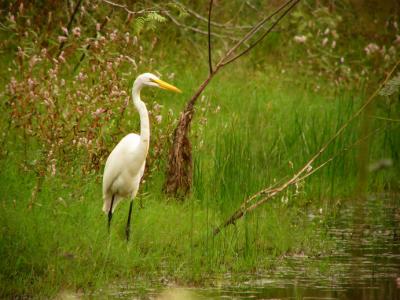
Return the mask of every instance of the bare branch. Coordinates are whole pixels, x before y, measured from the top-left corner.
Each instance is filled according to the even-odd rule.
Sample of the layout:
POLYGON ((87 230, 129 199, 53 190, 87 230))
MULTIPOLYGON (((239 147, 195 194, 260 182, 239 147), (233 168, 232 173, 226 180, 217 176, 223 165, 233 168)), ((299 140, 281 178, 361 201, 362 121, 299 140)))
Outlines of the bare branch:
MULTIPOLYGON (((148 13, 158 13, 162 14, 170 19, 173 23, 179 27, 190 30, 194 32, 199 33, 204 35, 208 35, 208 32, 195 27, 184 24, 180 22, 175 18, 172 16, 168 10, 156 9, 144 9, 137 11, 133 11, 129 9, 127 5, 123 4, 116 3, 109 0, 102 0, 103 2, 115 7, 120 8, 124 10, 130 15, 138 15, 148 13)), ((215 33, 212 32, 211 35, 222 39, 229 39, 236 42, 240 39, 227 35, 215 33)), ((181 5, 178 1, 177 3, 181 5)), ((212 24, 215 22, 211 22, 212 24)), ((185 9, 187 9, 186 6, 185 9)))
MULTIPOLYGON (((281 19, 289 13, 300 1, 301 0, 296 0, 289 6, 290 7, 281 14, 273 24, 269 27, 267 31, 252 44, 247 48, 240 53, 230 59, 226 61, 222 61, 221 65, 226 65, 234 61, 248 52, 264 39, 276 26, 281 20, 281 19)), ((293 1, 291 0, 282 6, 282 8, 289 4, 289 3, 293 1)), ((256 31, 250 36, 252 36, 258 31, 256 31)), ((279 13, 278 12, 277 10, 275 14, 279 13)), ((272 17, 272 16, 273 15, 269 16, 272 17)))
POLYGON ((384 118, 385 117, 374 116, 373 118, 386 121, 393 122, 400 122, 400 119, 384 118))
POLYGON ((239 208, 226 221, 216 228, 214 229, 213 234, 217 235, 221 230, 229 225, 233 224, 245 214, 255 209, 290 186, 306 178, 324 166, 334 158, 330 158, 319 166, 314 171, 308 172, 306 171, 310 169, 312 163, 323 153, 332 142, 338 138, 354 119, 356 119, 375 98, 380 90, 387 82, 400 64, 400 59, 389 72, 384 80, 373 93, 364 103, 338 130, 321 148, 294 176, 277 188, 273 189, 269 188, 262 190, 245 200, 239 208), (250 202, 256 198, 264 195, 266 196, 255 203, 249 206, 250 202))
MULTIPOLYGON (((103 2, 107 3, 113 6, 125 9, 125 10, 129 10, 128 9, 127 5, 123 5, 116 3, 113 2, 108 0, 103 0, 103 2)), ((127 11, 130 13, 134 13, 135 12, 127 11)))
POLYGON ((101 0, 104 2, 112 6, 124 9, 128 14, 135 15, 149 13, 160 13, 164 12, 164 10, 152 9, 143 9, 138 11, 134 11, 130 10, 126 4, 121 4, 113 2, 109 0, 101 0))
MULTIPOLYGON (((307 171, 302 177, 297 177, 294 181, 293 178, 278 188, 269 188, 255 194, 243 202, 239 209, 234 212, 229 219, 226 220, 223 224, 218 227, 214 229, 213 234, 214 236, 218 234, 221 230, 229 225, 235 224, 237 220, 244 216, 247 213, 253 210, 263 204, 267 201, 273 198, 279 193, 283 191, 290 186, 298 183, 304 180, 325 166, 332 161, 338 156, 344 152, 355 147, 357 145, 362 141, 368 138, 372 133, 367 136, 360 139, 348 147, 343 149, 338 153, 337 153, 315 168, 314 167, 311 171, 307 171), (266 196, 253 204, 250 205, 251 201, 261 196, 266 196)), ((379 132, 376 130, 374 133, 379 132)))
MULTIPOLYGON (((198 28, 186 25, 180 22, 172 16, 169 12, 165 11, 163 11, 163 15, 167 16, 174 24, 180 27, 191 30, 191 31, 205 35, 209 35, 207 31, 204 31, 198 28)), ((211 32, 210 35, 213 36, 220 38, 229 39, 233 41, 238 41, 239 39, 231 36, 220 34, 216 34, 218 33, 211 32)))
POLYGON ((210 0, 209 8, 208 21, 208 50, 209 66, 209 70, 210 74, 213 73, 212 61, 211 44, 211 14, 212 10, 213 0, 210 0))
POLYGON ((245 1, 245 5, 246 4, 252 9, 256 11, 258 11, 256 7, 248 1, 245 1))
MULTIPOLYGON (((254 27, 250 25, 236 25, 238 26, 225 24, 218 23, 214 21, 211 21, 211 25, 221 28, 237 30, 238 28, 239 30, 250 29, 254 27)), ((202 21, 208 23, 208 19, 199 14, 193 10, 185 6, 181 3, 177 1, 173 1, 183 7, 189 14, 202 21)))
MULTIPOLYGON (((86 55, 86 52, 88 50, 90 49, 91 45, 89 44, 85 47, 86 49, 85 53, 84 51, 82 54, 78 62, 75 66, 73 70, 73 73, 77 72, 76 71, 80 66, 86 55)), ((108 14, 100 25, 99 32, 101 32, 104 28, 110 19, 114 11, 114 8, 111 8, 110 13, 108 14)), ((94 39, 97 35, 97 32, 95 32, 93 36, 94 39)))
POLYGON ((385 127, 383 126, 381 127, 376 129, 365 136, 359 139, 351 145, 344 148, 340 151, 322 163, 318 166, 314 168, 301 177, 298 178, 295 183, 297 183, 304 180, 332 161, 344 152, 354 148, 355 147, 372 136, 373 135, 377 133, 385 127))
MULTIPOLYGON (((79 0, 76 4, 73 12, 71 16, 68 24, 67 27, 68 32, 70 31, 71 27, 77 13, 80 6, 82 2, 82 0, 79 0)), ((65 41, 62 41, 60 44, 59 49, 59 53, 58 51, 57 57, 60 56, 61 53, 64 47, 65 43, 65 41)))
POLYGON ((289 0, 281 6, 271 14, 259 22, 241 39, 230 49, 220 61, 217 65, 222 65, 224 61, 232 55, 236 50, 238 48, 242 45, 254 35, 260 29, 261 29, 264 24, 280 12, 294 0, 289 0))
MULTIPOLYGON (((226 62, 236 50, 236 49, 243 45, 252 37, 262 28, 264 24, 291 4, 294 8, 294 5, 301 0, 289 0, 267 17, 262 20, 252 27, 252 29, 231 48, 227 52, 217 64, 212 69, 211 58, 211 44, 209 40, 209 63, 210 71, 207 78, 203 82, 191 98, 187 103, 184 110, 181 114, 178 124, 173 135, 173 143, 170 149, 169 154, 166 180, 164 185, 164 189, 167 194, 173 194, 177 197, 182 191, 184 195, 190 190, 192 179, 192 163, 191 146, 188 134, 194 113, 194 105, 200 95, 212 79, 222 67, 232 61, 226 62)), ((271 27, 268 32, 263 34, 262 40, 287 13, 287 10, 271 27)), ((181 24, 176 20, 167 12, 166 15, 176 24, 182 26, 187 26, 181 24)), ((211 35, 215 36, 216 34, 211 32, 210 27, 207 33, 209 39, 211 35)), ((191 30, 203 33, 201 30, 192 27, 191 30)), ((256 41, 253 45, 248 47, 252 48, 260 41, 256 41)), ((240 218, 242 216, 236 215, 234 219, 240 218)), ((211 13, 211 6, 209 12, 209 20, 211 13)), ((212 23, 210 19, 209 25, 212 23)), ((239 215, 242 212, 238 211, 239 215)), ((292 9, 291 6, 288 11, 292 9)), ((228 38, 233 39, 230 36, 228 38)))

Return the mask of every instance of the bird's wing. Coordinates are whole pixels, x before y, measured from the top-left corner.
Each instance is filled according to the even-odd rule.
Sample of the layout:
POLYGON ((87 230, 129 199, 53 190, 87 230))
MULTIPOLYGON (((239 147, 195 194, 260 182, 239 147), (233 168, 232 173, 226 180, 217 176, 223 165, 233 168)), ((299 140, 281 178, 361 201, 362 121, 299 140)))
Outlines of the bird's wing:
POLYGON ((105 195, 114 182, 118 177, 127 167, 127 161, 123 158, 127 157, 127 154, 133 152, 135 148, 137 148, 140 142, 140 136, 136 134, 132 133, 124 137, 117 145, 112 151, 107 159, 105 166, 103 178, 103 195, 105 195))
POLYGON ((147 162, 144 161, 141 167, 140 171, 139 175, 140 173, 140 178, 142 178, 144 173, 145 167, 145 163, 147 162))

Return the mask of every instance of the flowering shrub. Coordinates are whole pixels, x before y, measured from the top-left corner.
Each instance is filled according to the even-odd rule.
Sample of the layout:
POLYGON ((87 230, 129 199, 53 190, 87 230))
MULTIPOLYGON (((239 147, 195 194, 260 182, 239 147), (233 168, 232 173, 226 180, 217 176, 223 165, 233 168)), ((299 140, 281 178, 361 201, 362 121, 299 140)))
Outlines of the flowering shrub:
MULTIPOLYGON (((17 7, 11 6, 1 25, 2 31, 8 38, 0 41, 1 46, 6 52, 14 54, 7 77, 6 93, 6 115, 16 135, 36 142, 39 151, 32 153, 31 157, 26 157, 40 174, 54 174, 62 167, 70 167, 67 163, 72 161, 79 155, 82 159, 81 168, 86 172, 99 169, 109 152, 122 136, 133 129, 138 132, 138 117, 134 109, 129 109, 131 83, 138 73, 152 70, 154 61, 149 55, 158 42, 157 35, 152 30, 165 21, 164 17, 151 10, 142 9, 142 14, 133 15, 120 7, 110 7, 105 1, 84 1, 72 21, 73 6, 68 14, 51 6, 53 2, 49 1, 42 7, 24 7, 23 2, 17 7)), ((317 90, 323 79, 335 86, 356 86, 372 77, 380 76, 397 59, 400 46, 400 33, 397 16, 388 17, 384 26, 375 31, 381 34, 353 36, 353 31, 348 28, 351 21, 346 11, 350 7, 342 7, 336 11, 331 11, 328 6, 312 5, 312 0, 303 5, 299 5, 288 18, 287 28, 279 33, 285 40, 285 48, 279 41, 275 45, 286 58, 281 64, 286 68, 298 69, 317 90), (286 43, 289 38, 289 48, 286 43)), ((150 98, 148 104, 152 126, 152 145, 147 170, 159 169, 162 162, 158 158, 166 154, 167 147, 177 116, 150 98)), ((195 129, 200 137, 208 115, 213 110, 206 101, 201 101, 197 115, 198 125, 195 129)), ((249 24, 253 24, 255 12, 251 11, 244 19, 249 24)), ((230 14, 221 1, 220 14, 230 14)), ((190 34, 184 26, 175 32, 179 37, 179 31, 190 34)), ((141 3, 129 5, 131 10, 141 3)), ((213 36, 213 42, 219 41, 213 36)))
MULTIPOLYGON (((27 158, 38 173, 55 175, 58 169, 72 167, 67 163, 74 161, 79 154, 82 158, 81 168, 85 172, 99 169, 109 152, 122 136, 136 128, 139 133, 138 117, 134 109, 126 109, 131 102, 130 90, 132 81, 137 75, 141 65, 145 63, 151 68, 151 61, 147 61, 143 54, 143 46, 137 36, 128 31, 129 27, 115 16, 115 21, 109 19, 110 26, 102 27, 97 19, 89 23, 85 23, 89 16, 87 11, 98 11, 96 2, 84 2, 87 6, 83 6, 74 26, 69 30, 60 20, 65 20, 49 13, 46 21, 53 25, 62 23, 48 32, 42 24, 33 26, 34 8, 29 15, 22 4, 14 16, 10 12, 4 25, 9 35, 13 36, 17 50, 9 72, 9 81, 6 88, 7 110, 12 126, 23 139, 38 142, 38 154, 27 158)), ((169 126, 161 126, 151 134, 154 145, 152 156, 161 155, 160 139, 167 139, 169 126)), ((169 119, 163 120, 157 105, 148 105, 153 123, 166 123, 169 119)), ((97 15, 92 13, 91 18, 104 18, 104 11, 97 15)))
MULTIPOLYGON (((380 23, 376 19, 376 27, 375 34, 369 34, 357 28, 351 28, 350 24, 356 27, 352 8, 344 1, 343 6, 331 11, 328 6, 306 5, 301 6, 293 12, 291 18, 290 33, 294 33, 290 45, 299 50, 294 61, 298 65, 298 69, 312 77, 321 76, 327 79, 330 84, 337 86, 351 86, 381 75, 397 60, 400 49, 400 34, 397 16, 388 17, 384 26, 380 27, 380 23)), ((314 88, 318 89, 320 85, 316 83, 314 88)))

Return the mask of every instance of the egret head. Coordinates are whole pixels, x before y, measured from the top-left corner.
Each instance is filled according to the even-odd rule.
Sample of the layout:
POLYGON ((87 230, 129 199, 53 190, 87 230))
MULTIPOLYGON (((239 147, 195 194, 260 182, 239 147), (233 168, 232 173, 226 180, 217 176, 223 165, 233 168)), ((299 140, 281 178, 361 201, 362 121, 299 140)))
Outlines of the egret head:
POLYGON ((181 90, 174 86, 160 79, 155 75, 151 73, 144 73, 140 75, 139 75, 135 81, 134 85, 136 85, 139 87, 147 86, 156 87, 167 90, 175 92, 181 93, 181 90))

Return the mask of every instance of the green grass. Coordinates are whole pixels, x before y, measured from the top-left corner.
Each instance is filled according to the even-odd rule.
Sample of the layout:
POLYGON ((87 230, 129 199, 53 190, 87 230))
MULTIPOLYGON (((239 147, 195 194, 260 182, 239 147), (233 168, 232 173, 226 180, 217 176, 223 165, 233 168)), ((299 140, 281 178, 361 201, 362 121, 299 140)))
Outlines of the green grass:
POLYGON ((183 282, 200 282, 209 275, 230 271, 243 272, 269 266, 274 257, 286 253, 310 250, 320 243, 312 233, 315 224, 299 217, 299 209, 288 209, 278 204, 267 207, 256 214, 248 217, 236 227, 229 228, 215 239, 210 234, 218 219, 212 207, 206 208, 193 198, 182 204, 167 200, 149 193, 141 199, 145 208, 139 209, 136 201, 133 217, 131 242, 126 243, 123 232, 127 213, 127 203, 120 205, 115 213, 111 234, 107 235, 106 218, 101 211, 101 197, 98 176, 71 178, 64 177, 48 178, 43 183, 42 190, 29 209, 30 192, 36 179, 28 174, 23 175, 14 167, 3 163, 2 183, 0 192, 3 196, 1 204, 1 231, 0 256, 6 258, 1 261, 1 289, 3 297, 14 295, 50 296, 64 289, 82 289, 86 291, 106 286, 110 283, 127 278, 144 278, 165 277, 183 282))
MULTIPOLYGON (((211 188, 206 189, 221 197, 240 200, 247 195, 292 174, 308 160, 328 139, 351 114, 361 101, 347 98, 332 99, 329 95, 323 95, 301 90, 291 92, 279 86, 279 83, 258 79, 250 82, 245 89, 240 87, 239 81, 233 82, 224 77, 224 81, 240 88, 236 89, 229 88, 226 83, 220 82, 214 91, 229 91, 214 97, 224 100, 217 103, 222 106, 221 114, 210 117, 209 128, 204 137, 199 137, 205 141, 205 146, 195 154, 202 166, 211 164, 210 170, 211 174, 204 172, 204 178, 198 180, 202 186, 207 179, 215 185, 215 190, 211 188)), ((357 138, 357 123, 356 126, 350 126, 349 131, 331 147, 327 151, 321 160, 328 159, 357 138)), ((340 159, 340 169, 334 162, 334 167, 323 171, 328 176, 334 168, 339 178, 350 171, 353 176, 355 171, 354 158, 354 151, 340 159)), ((331 183, 323 182, 321 188, 325 190, 331 183)), ((343 192, 347 192, 352 188, 349 184, 343 192)))
MULTIPOLYGON (((30 63, 30 58, 48 47, 51 56, 58 52, 59 24, 64 24, 65 13, 59 9, 53 17, 55 26, 33 27, 31 34, 26 36, 25 15, 18 22, 17 30, 6 22, 0 33, 6 42, 2 44, 0 64, 0 82, 4 87, 13 75, 25 88, 29 75, 38 80, 36 91, 43 89, 53 95, 60 110, 46 118, 37 115, 31 122, 29 113, 46 112, 41 93, 29 106, 24 95, 31 89, 25 89, 16 96, 21 104, 16 111, 22 113, 23 119, 10 115, 12 98, 2 89, 1 116, 0 187, 0 298, 30 297, 50 298, 64 291, 79 291, 87 293, 128 281, 150 286, 164 278, 178 283, 205 285, 209 279, 229 273, 234 278, 249 272, 272 270, 284 256, 300 253, 310 256, 331 251, 334 246, 324 230, 342 203, 353 197, 358 175, 358 147, 343 150, 360 139, 360 119, 355 120, 312 166, 314 167, 333 156, 338 157, 300 185, 289 189, 213 237, 211 231, 233 213, 245 198, 260 190, 289 178, 337 131, 360 106, 372 87, 364 87, 359 81, 353 90, 334 90, 324 75, 332 75, 333 69, 314 77, 306 77, 307 70, 295 70, 300 64, 291 65, 296 58, 304 56, 304 51, 297 47, 286 48, 293 31, 277 32, 248 55, 221 71, 204 91, 204 99, 198 102, 191 132, 194 162, 194 177, 192 194, 183 201, 168 198, 161 192, 164 181, 168 138, 164 138, 162 154, 155 163, 151 152, 146 177, 134 206, 130 243, 124 240, 124 228, 128 211, 128 200, 119 205, 113 218, 112 231, 108 234, 106 217, 102 212, 101 178, 102 169, 81 171, 90 165, 89 154, 98 152, 97 144, 90 150, 72 145, 74 122, 80 121, 80 138, 90 131, 105 152, 129 131, 138 131, 138 116, 133 106, 129 106, 120 120, 123 97, 109 96, 114 85, 128 92, 137 72, 159 72, 169 81, 184 91, 182 95, 172 95, 158 89, 145 89, 143 98, 151 109, 154 101, 164 106, 159 110, 163 118, 162 124, 152 124, 152 148, 160 135, 168 135, 174 127, 169 123, 178 117, 189 97, 208 74, 205 38, 162 25, 155 32, 147 30, 138 35, 139 43, 126 44, 123 38, 86 51, 86 37, 92 37, 96 22, 102 22, 107 12, 96 9, 98 19, 81 17, 82 39, 70 38, 66 51, 67 64, 60 64, 59 79, 49 81, 48 72, 55 62, 38 63, 33 70, 19 69, 14 51, 21 45, 26 52, 25 69, 30 63), (52 132, 61 128, 69 128, 64 143, 53 156, 57 162, 57 174, 51 177, 44 163, 53 143, 52 132), (109 121, 103 116, 95 126, 91 114, 98 106, 114 111, 109 121), (134 58, 139 67, 133 71, 131 62, 125 61, 110 70, 106 66, 121 55, 134 58), (45 122, 28 139, 19 125, 36 125, 45 122), (88 75, 88 80, 77 82, 74 78, 80 70, 88 75), (76 73, 71 72, 83 52, 86 56, 76 73), (80 94, 88 92, 92 98, 83 101, 80 94), (83 118, 77 118, 77 109, 84 109, 83 118), (65 80, 65 87, 56 81, 61 78, 65 80), (174 79, 167 79, 170 73, 176 73, 174 79), (38 179, 40 171, 47 175, 38 179), (38 183, 41 189, 35 194, 38 183), (105 87, 97 90, 91 87, 105 87)), ((369 119, 371 129, 380 131, 370 137, 370 162, 390 158, 396 167, 400 162, 400 123, 376 118, 399 119, 399 102, 378 97, 369 119)), ((369 192, 399 192, 400 168, 392 167, 369 174, 369 192)), ((115 11, 103 35, 115 29, 123 35, 131 30, 124 11, 115 11)), ((213 37, 215 61, 226 44, 213 37)), ((356 41, 364 56, 363 46, 373 41, 356 41)), ((232 8, 218 7, 230 17, 232 8)), ((309 63, 324 62, 324 55, 309 63)), ((32 16, 39 16, 33 9, 32 16)))
MULTIPOLYGON (((339 198, 352 193, 356 177, 356 153, 354 149, 346 152, 296 190, 292 188, 252 214, 247 215, 234 226, 228 227, 215 238, 211 235, 212 229, 232 213, 245 197, 290 175, 310 157, 339 127, 360 104, 360 99, 344 94, 335 97, 313 93, 299 87, 289 90, 281 82, 257 77, 242 88, 235 76, 225 73, 210 86, 204 95, 211 98, 211 106, 203 116, 200 109, 206 105, 200 103, 197 118, 208 117, 206 127, 195 123, 193 130, 195 176, 192 196, 182 203, 164 197, 160 191, 164 176, 162 172, 153 173, 142 187, 140 201, 136 201, 133 216, 131 242, 124 241, 124 229, 128 208, 128 201, 119 206, 114 216, 111 234, 107 235, 106 218, 101 211, 101 172, 84 175, 77 171, 84 158, 77 156, 73 166, 66 167, 54 177, 46 177, 32 205, 30 203, 37 179, 32 171, 24 170, 22 161, 23 145, 18 138, 8 144, 8 157, 1 161, 1 233, 0 250, 1 262, 1 293, 3 297, 21 295, 48 297, 66 289, 90 291, 120 280, 139 278, 146 284, 157 278, 165 277, 180 282, 202 284, 209 276, 232 272, 236 274, 270 268, 281 255, 302 252, 312 255, 324 251, 329 243, 329 238, 323 235, 324 220, 339 198), (306 216, 311 212, 317 215, 320 207, 324 213, 312 221, 306 216), (222 106, 219 113, 212 112, 217 105, 222 106), (143 203, 143 208, 139 208, 139 202, 143 203)), ((358 127, 356 123, 323 154, 322 162, 357 139, 358 127)), ((391 170, 374 178, 377 183, 390 181, 396 171, 391 170)), ((193 79, 188 78, 178 83, 185 90, 194 85, 193 79)), ((374 155, 382 155, 394 149, 374 147, 374 155)), ((27 153, 29 160, 37 158, 38 154, 33 151, 27 153)), ((380 143, 384 137, 373 140, 380 143)))
MULTIPOLYGON (((128 211, 128 200, 119 205, 113 218, 112 231, 108 234, 106 217, 102 212, 101 177, 102 170, 82 172, 82 167, 88 165, 87 150, 66 146, 69 151, 57 153, 57 172, 55 176, 37 177, 36 172, 43 171, 42 160, 47 151, 40 145, 43 140, 22 136, 18 128, 8 127, 9 116, 5 109, 0 125, 6 132, 0 159, 0 297, 51 297, 65 290, 92 292, 120 282, 140 280, 142 286, 151 285, 163 278, 185 284, 206 285, 209 278, 229 273, 235 278, 244 273, 273 269, 283 256, 301 253, 311 256, 333 250, 331 240, 324 232, 324 228, 342 202, 352 197, 357 181, 358 148, 342 151, 360 138, 359 119, 351 124, 341 137, 336 140, 315 163, 314 167, 333 156, 337 158, 297 187, 292 187, 223 231, 215 238, 211 231, 235 211, 245 198, 260 190, 290 177, 344 124, 365 99, 364 90, 331 91, 329 84, 322 82, 320 91, 314 91, 312 81, 307 78, 296 78, 295 70, 289 75, 282 74, 277 66, 263 68, 244 58, 241 64, 232 65, 218 74, 204 92, 204 100, 199 100, 191 132, 194 161, 193 193, 182 202, 167 198, 162 194, 167 148, 157 161, 148 166, 149 172, 135 202, 132 223, 131 239, 128 244, 124 238, 124 228, 128 211), (40 191, 33 196, 39 181, 40 191)), ((162 74, 177 73, 172 82, 185 92, 181 95, 171 95, 159 90, 148 89, 143 92, 143 98, 151 109, 154 101, 163 105, 160 112, 164 120, 162 124, 152 124, 152 147, 158 134, 168 134, 167 122, 178 115, 192 93, 207 75, 207 68, 182 64, 178 56, 169 55, 166 43, 160 50, 159 57, 172 57, 160 64, 162 74), (173 110, 173 117, 169 117, 169 109, 173 110)), ((371 129, 382 128, 370 138, 371 161, 391 157, 394 166, 399 164, 400 132, 398 124, 371 117, 371 129)), ((114 145, 128 131, 138 131, 138 115, 131 104, 120 121, 114 116, 101 133, 101 140, 106 145, 114 145)), ((369 190, 373 192, 397 191, 399 170, 394 167, 370 174, 369 190)), ((396 119, 399 108, 394 104, 387 107, 379 98, 373 115, 396 119)), ((126 64, 120 72, 127 90, 131 72, 126 64)), ((73 92, 75 85, 67 68, 62 75, 73 92)), ((68 96, 64 90, 57 99, 59 106, 68 105, 68 96)), ((92 85, 104 84, 92 73, 92 85)), ((140 64, 138 72, 155 71, 140 64)), ((82 63, 82 70, 88 70, 88 59, 82 63)), ((190 55, 187 44, 180 54, 190 55)), ((86 82, 75 89, 87 90, 86 82)), ((1 82, 7 82, 6 74, 1 76, 1 82)), ((99 102, 107 108, 111 103, 99 102)), ((8 67, 8 63, 2 59, 1 64, 8 67)), ((86 117, 88 124, 93 120, 86 117)))

